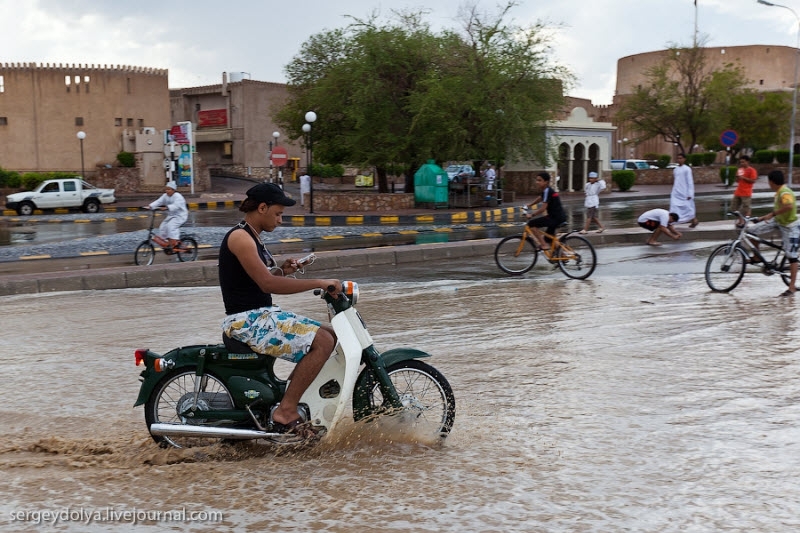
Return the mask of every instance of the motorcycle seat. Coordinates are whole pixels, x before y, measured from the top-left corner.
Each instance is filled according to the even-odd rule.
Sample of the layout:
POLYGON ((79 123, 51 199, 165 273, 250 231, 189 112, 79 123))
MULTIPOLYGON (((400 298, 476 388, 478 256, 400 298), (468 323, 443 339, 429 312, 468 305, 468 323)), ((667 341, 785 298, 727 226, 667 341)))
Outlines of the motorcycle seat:
POLYGON ((254 353, 253 349, 247 344, 229 337, 223 333, 222 335, 223 343, 229 353, 254 353))

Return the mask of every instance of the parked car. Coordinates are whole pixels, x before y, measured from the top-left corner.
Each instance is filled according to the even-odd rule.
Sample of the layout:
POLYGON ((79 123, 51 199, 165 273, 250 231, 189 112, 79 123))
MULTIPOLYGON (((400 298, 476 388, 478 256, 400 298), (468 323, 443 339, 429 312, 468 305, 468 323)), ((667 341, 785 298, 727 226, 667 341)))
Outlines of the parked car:
POLYGON ((464 178, 470 178, 475 176, 475 171, 471 165, 464 165, 454 164, 448 166, 445 170, 448 176, 449 181, 459 181, 464 178))
POLYGON ((650 165, 647 161, 639 159, 630 159, 626 160, 610 160, 612 170, 644 170, 653 168, 657 168, 650 165))
POLYGON ((6 198, 6 205, 8 209, 16 210, 19 215, 27 216, 32 215, 35 209, 79 208, 88 213, 97 213, 103 204, 115 203, 115 190, 98 188, 84 181, 79 177, 74 178, 47 180, 43 182, 33 191, 10 194, 6 198))

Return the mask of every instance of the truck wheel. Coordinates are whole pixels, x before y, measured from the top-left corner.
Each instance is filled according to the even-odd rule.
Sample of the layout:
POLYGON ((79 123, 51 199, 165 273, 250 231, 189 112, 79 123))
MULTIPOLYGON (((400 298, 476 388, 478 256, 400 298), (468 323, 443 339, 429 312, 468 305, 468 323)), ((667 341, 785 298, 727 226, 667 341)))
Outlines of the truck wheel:
POLYGON ((83 211, 87 213, 98 213, 100 210, 100 202, 95 199, 87 199, 84 203, 83 207, 83 211))
POLYGON ((17 209, 18 214, 22 216, 29 216, 33 214, 35 207, 34 203, 27 201, 25 201, 20 203, 17 209))

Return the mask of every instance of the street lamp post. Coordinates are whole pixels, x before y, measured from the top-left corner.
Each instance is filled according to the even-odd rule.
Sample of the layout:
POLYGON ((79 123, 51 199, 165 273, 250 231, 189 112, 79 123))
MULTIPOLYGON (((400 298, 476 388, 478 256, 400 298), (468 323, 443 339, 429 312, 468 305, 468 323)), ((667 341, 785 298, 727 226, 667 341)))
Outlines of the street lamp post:
POLYGON ((85 175, 84 162, 84 147, 83 145, 86 134, 84 131, 79 131, 76 135, 78 139, 80 144, 81 164, 81 175, 83 179, 86 179, 85 175))
POLYGON ((313 214, 314 205, 313 204, 313 174, 311 169, 313 164, 313 145, 312 128, 311 124, 316 121, 317 117, 316 112, 310 111, 305 114, 305 123, 302 128, 303 132, 307 133, 308 137, 307 156, 307 172, 310 178, 309 189, 309 213, 313 214))
MULTIPOLYGON (((279 132, 276 131, 271 134, 274 139, 274 147, 277 148, 278 144, 279 132)), ((282 175, 282 171, 280 166, 278 169, 278 181, 279 185, 283 190, 282 175)), ((273 165, 272 158, 270 155, 270 179, 272 182, 272 167, 273 165)), ((272 143, 271 144, 272 147, 272 143)))
POLYGON ((798 64, 798 56, 800 53, 800 18, 796 12, 791 8, 787 6, 770 2, 766 0, 757 0, 758 3, 764 5, 772 7, 778 7, 786 9, 792 13, 796 20, 798 27, 796 42, 795 60, 794 77, 792 91, 792 110, 790 122, 790 147, 787 184, 791 187, 792 183, 793 166, 795 139, 795 125, 797 105, 798 64))

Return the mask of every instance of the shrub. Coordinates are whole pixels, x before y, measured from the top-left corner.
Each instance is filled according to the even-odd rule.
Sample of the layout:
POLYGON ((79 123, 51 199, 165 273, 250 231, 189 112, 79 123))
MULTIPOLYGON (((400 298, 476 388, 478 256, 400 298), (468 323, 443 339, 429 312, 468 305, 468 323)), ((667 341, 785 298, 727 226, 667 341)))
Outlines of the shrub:
POLYGON ((20 173, 15 172, 7 175, 7 186, 10 188, 20 188, 22 182, 20 173))
POLYGON ((753 163, 766 164, 772 163, 775 158, 775 152, 771 150, 758 150, 753 154, 752 159, 753 163))
POLYGON ((686 155, 687 162, 690 166, 695 167, 704 166, 704 159, 705 153, 693 153, 686 155))
POLYGON ((790 153, 788 149, 779 149, 775 151, 775 158, 779 164, 788 164, 789 158, 789 153, 790 153))
POLYGON ((717 156, 717 152, 704 152, 703 155, 703 159, 704 165, 708 166, 713 164, 716 160, 717 156))
POLYGON ((130 168, 135 167, 135 158, 134 154, 126 151, 122 151, 117 154, 116 158, 122 167, 126 167, 130 168))
POLYGON ((35 188, 47 178, 41 174, 30 172, 21 175, 21 186, 27 190, 32 190, 35 188))
POLYGON ((722 183, 728 186, 732 186, 735 182, 736 174, 738 170, 736 166, 724 166, 720 168, 720 176, 722 183))
POLYGON ((344 167, 338 164, 328 165, 312 164, 311 169, 311 175, 319 177, 324 178, 340 177, 344 175, 344 167))
POLYGON ((0 168, 0 187, 18 188, 20 185, 20 176, 18 172, 14 171, 7 171, 0 168))
POLYGON ((671 161, 671 156, 667 155, 660 155, 657 159, 657 166, 662 169, 667 167, 671 161))
POLYGON ((612 173, 612 180, 618 187, 622 191, 627 191, 631 189, 635 182, 636 178, 636 173, 631 170, 613 170, 612 173))

